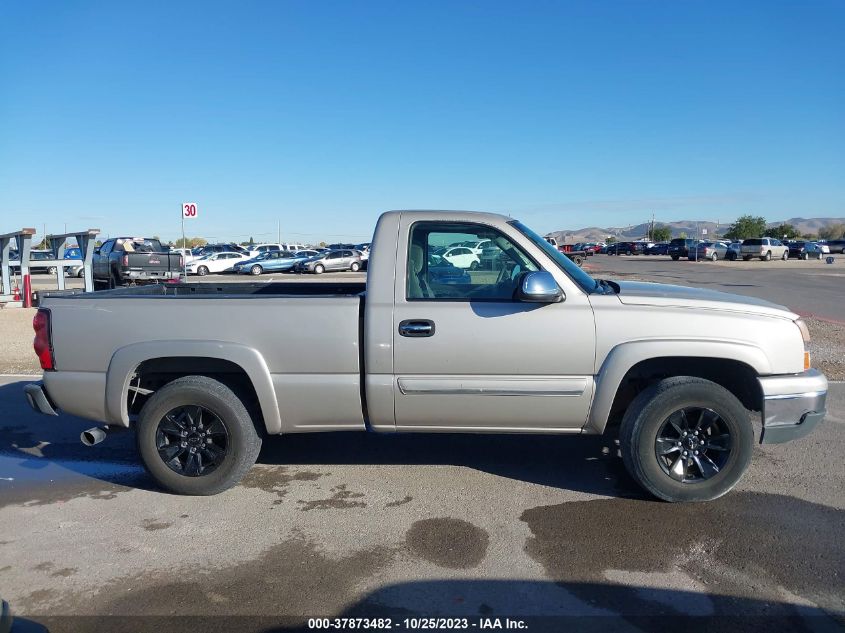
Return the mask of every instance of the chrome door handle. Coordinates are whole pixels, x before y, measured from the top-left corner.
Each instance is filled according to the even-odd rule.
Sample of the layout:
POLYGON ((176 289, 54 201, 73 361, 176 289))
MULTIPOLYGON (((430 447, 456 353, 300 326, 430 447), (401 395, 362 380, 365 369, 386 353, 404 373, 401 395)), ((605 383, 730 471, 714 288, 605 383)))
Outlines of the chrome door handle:
POLYGON ((407 337, 429 337, 435 334, 435 325, 433 321, 420 319, 414 320, 405 320, 399 323, 399 335, 407 337))

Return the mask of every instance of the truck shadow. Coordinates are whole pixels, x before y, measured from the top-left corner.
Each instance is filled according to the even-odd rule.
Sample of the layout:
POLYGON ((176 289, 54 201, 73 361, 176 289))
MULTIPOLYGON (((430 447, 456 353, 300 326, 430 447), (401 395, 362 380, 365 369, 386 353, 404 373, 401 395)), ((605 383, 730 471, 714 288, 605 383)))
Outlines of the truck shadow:
MULTIPOLYGON (((640 497, 642 493, 624 469, 611 437, 597 436, 499 435, 469 434, 387 434, 352 432, 339 432, 265 437, 258 463, 272 465, 442 465, 463 466, 503 477, 560 488, 611 496, 640 497)), ((34 488, 45 502, 82 495, 106 498, 127 487, 154 490, 158 489, 140 465, 133 432, 111 432, 103 443, 91 448, 81 445, 78 434, 94 425, 89 421, 67 415, 54 418, 35 413, 28 406, 23 394, 24 380, 0 386, 0 479, 0 505, 33 500, 34 488)))
POLYGON ((558 488, 610 496, 646 498, 625 470, 612 437, 597 436, 448 434, 408 433, 386 434, 345 432, 336 433, 292 435, 266 438, 258 462, 269 465, 446 465, 467 467, 498 476, 558 488))
MULTIPOLYGON (((481 630, 518 630, 540 632, 682 631, 689 633, 720 631, 764 631, 768 633, 836 632, 842 630, 836 618, 813 606, 713 592, 706 593, 673 588, 604 582, 463 578, 399 582, 377 587, 340 611, 318 608, 307 617, 286 614, 272 594, 265 600, 246 599, 251 611, 242 610, 231 604, 219 605, 208 602, 196 581, 177 586, 141 588, 138 600, 118 600, 106 616, 33 615, 13 618, 11 633, 93 633, 118 631, 135 632, 179 630, 185 633, 216 631, 239 631, 257 633, 312 631, 327 628, 335 621, 363 619, 361 624, 352 628, 363 628, 366 620, 376 629, 481 630), (152 615, 142 612, 152 596, 179 605, 172 615, 152 615), (189 596, 185 602, 177 603, 173 597, 189 596), (246 615, 250 613, 267 613, 279 615, 246 615), (185 603, 194 609, 183 611, 185 603)), ((301 605, 288 603, 290 612, 302 611, 301 605)), ((153 610, 161 611, 160 602, 153 610)))

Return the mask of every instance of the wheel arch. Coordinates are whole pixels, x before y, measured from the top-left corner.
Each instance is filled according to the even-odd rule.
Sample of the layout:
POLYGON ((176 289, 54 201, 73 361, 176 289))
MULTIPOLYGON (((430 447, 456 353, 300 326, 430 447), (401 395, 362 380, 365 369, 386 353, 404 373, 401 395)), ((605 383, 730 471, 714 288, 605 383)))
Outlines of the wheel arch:
POLYGON ((263 357, 257 350, 237 343, 214 341, 156 341, 132 344, 118 349, 112 357, 106 376, 105 407, 108 423, 128 428, 130 421, 129 384, 135 376, 156 376, 159 386, 184 375, 204 375, 217 378, 248 400, 245 404, 257 417, 256 422, 261 422, 268 433, 280 433, 282 429, 281 415, 269 370, 263 357))
POLYGON ((597 375, 595 396, 584 432, 602 434, 607 427, 617 425, 628 405, 638 393, 657 380, 673 376, 692 376, 707 379, 726 388, 738 398, 748 410, 758 411, 762 409, 763 396, 757 376, 771 374, 769 361, 761 349, 751 345, 732 342, 698 340, 669 343, 665 341, 634 342, 621 345, 611 350, 597 375))

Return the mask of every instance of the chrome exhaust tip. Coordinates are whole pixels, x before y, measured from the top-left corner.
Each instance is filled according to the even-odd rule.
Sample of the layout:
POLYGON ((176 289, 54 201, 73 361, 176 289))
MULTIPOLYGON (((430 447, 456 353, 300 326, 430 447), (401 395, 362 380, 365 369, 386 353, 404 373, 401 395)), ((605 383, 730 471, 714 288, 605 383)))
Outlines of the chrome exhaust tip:
POLYGON ((106 437, 107 428, 94 427, 81 433, 80 438, 81 442, 86 446, 91 447, 103 441, 106 437))

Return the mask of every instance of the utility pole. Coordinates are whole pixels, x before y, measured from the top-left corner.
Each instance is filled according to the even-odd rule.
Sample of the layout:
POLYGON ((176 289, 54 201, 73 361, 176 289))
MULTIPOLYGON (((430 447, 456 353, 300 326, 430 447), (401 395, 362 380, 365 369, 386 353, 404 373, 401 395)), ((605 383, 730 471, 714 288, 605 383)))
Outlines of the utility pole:
POLYGON ((278 219, 277 221, 277 243, 281 243, 280 225, 280 221, 278 219))

